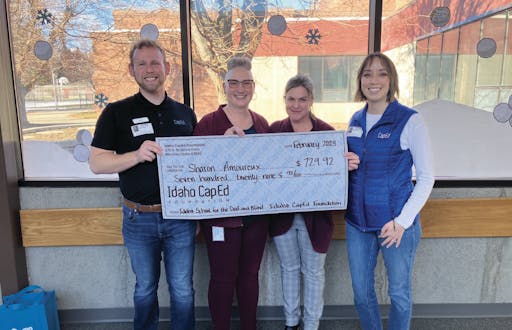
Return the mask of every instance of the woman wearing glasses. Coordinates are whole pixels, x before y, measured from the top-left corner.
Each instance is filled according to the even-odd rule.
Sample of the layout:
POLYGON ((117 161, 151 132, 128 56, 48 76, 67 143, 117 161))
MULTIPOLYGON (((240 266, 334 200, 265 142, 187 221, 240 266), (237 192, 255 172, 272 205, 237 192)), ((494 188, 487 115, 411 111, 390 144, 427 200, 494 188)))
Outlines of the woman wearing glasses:
MULTIPOLYGON (((303 320, 304 330, 314 330, 318 329, 324 303, 323 297, 325 278, 324 265, 327 251, 332 237, 334 225, 330 211, 318 211, 316 212, 290 213, 273 215, 270 224, 270 233, 273 238, 280 260, 284 308, 286 322, 285 330, 299 329, 299 325, 301 318, 300 304, 301 290, 301 273, 303 278, 304 292, 304 315, 303 320)), ((313 101, 313 82, 309 77, 300 74, 289 79, 285 87, 285 104, 288 117, 271 125, 269 132, 300 132, 334 130, 332 126, 314 116, 311 112, 313 101)), ((345 156, 348 160, 348 169, 352 170, 357 168, 360 159, 354 153, 346 153, 345 156)))
MULTIPOLYGON (((236 291, 240 316, 240 328, 244 330, 256 329, 256 311, 259 290, 258 279, 258 274, 268 233, 268 222, 265 216, 248 216, 206 220, 201 221, 201 228, 206 244, 210 267, 210 279, 208 293, 209 308, 215 330, 229 330, 234 291, 236 291)), ((268 122, 262 117, 249 109, 249 104, 253 96, 255 88, 253 77, 251 71, 251 61, 245 57, 234 57, 228 62, 224 85, 224 89, 227 99, 227 104, 223 104, 215 111, 204 116, 195 127, 194 135, 202 136, 209 135, 240 135, 260 133, 266 133, 268 129, 268 122)))

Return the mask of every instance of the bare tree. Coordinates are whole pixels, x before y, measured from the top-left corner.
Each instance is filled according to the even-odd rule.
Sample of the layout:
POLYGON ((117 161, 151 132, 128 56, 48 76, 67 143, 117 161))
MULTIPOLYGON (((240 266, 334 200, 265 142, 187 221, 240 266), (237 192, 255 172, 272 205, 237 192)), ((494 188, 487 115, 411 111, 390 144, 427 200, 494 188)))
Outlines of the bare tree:
MULTIPOLYGON (((171 31, 179 22, 178 0, 156 0, 143 2, 145 10, 141 9, 141 0, 115 0, 106 2, 101 0, 82 1, 78 0, 19 0, 10 2, 11 20, 16 68, 16 76, 26 92, 30 91, 35 84, 50 84, 55 79, 65 75, 72 83, 77 79, 88 79, 96 85, 98 93, 109 92, 109 99, 114 100, 126 93, 127 89, 120 86, 126 83, 126 69, 123 58, 130 43, 139 36, 137 30, 148 21, 164 27, 161 32, 167 52, 177 58, 175 65, 179 65, 179 34, 171 31), (36 58, 33 53, 33 46, 36 40, 45 40, 53 47, 53 57, 45 61, 36 58), (46 25, 36 19, 39 11, 47 8, 53 15, 46 25), (79 47, 69 48, 70 40, 83 43, 79 47), (162 14, 167 10, 173 14, 162 14), (167 22, 161 18, 170 18, 167 22)), ((192 0, 192 20, 191 24, 194 46, 194 65, 204 69, 219 99, 223 97, 222 82, 225 75, 227 61, 233 56, 242 54, 252 58, 260 45, 262 36, 262 30, 270 6, 278 7, 267 0, 192 0)), ((307 0, 296 0, 305 9, 312 5, 307 0)), ((171 81, 177 84, 178 77, 172 77, 171 81)), ((178 91, 180 86, 175 86, 174 90, 178 91)))
POLYGON ((29 90, 37 83, 46 83, 47 75, 49 68, 48 62, 40 60, 34 56, 34 45, 36 41, 45 39, 44 32, 44 26, 36 21, 38 9, 43 7, 38 0, 32 1, 9 1, 10 7, 11 37, 14 57, 15 61, 16 75, 18 81, 25 89, 29 90))
POLYGON ((80 14, 78 1, 68 0, 63 1, 22 0, 9 2, 9 11, 11 26, 11 36, 15 66, 17 90, 17 96, 22 126, 27 127, 28 123, 24 101, 26 94, 32 90, 36 85, 42 85, 55 84, 56 79, 67 75, 71 77, 90 81, 91 72, 88 55, 84 53, 72 51, 67 46, 69 26, 72 20, 80 14), (51 52, 51 57, 41 59, 36 56, 34 46, 39 41, 47 42, 51 52), (59 10, 63 6, 66 10, 59 10))
POLYGON ((191 2, 193 7, 192 16, 192 35, 198 56, 198 64, 205 68, 220 97, 223 95, 222 82, 226 72, 226 62, 234 55, 244 55, 252 58, 261 41, 263 23, 267 13, 267 0, 242 0, 240 6, 229 0, 219 0, 212 3, 204 0, 195 0, 191 2))

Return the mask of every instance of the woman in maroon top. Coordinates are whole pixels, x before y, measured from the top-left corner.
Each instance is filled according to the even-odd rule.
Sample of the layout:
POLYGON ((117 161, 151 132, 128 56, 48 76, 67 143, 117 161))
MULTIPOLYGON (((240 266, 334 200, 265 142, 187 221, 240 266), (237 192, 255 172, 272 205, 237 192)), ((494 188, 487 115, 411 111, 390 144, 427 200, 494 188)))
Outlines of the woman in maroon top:
MULTIPOLYGON (((200 225, 206 243, 210 267, 210 279, 208 293, 209 308, 215 330, 229 330, 234 291, 236 287, 237 298, 240 315, 240 328, 244 330, 256 329, 256 311, 259 289, 258 274, 268 234, 268 219, 264 216, 250 216, 203 220, 200 225)), ((207 135, 241 135, 268 132, 268 122, 261 116, 248 109, 255 88, 250 61, 247 57, 234 57, 229 61, 225 78, 224 87, 227 98, 227 104, 220 105, 217 110, 204 116, 195 127, 194 135, 202 136, 207 135)))
MULTIPOLYGON (((332 237, 334 225, 331 213, 327 211, 319 211, 315 212, 291 213, 273 215, 270 224, 270 233, 273 238, 280 258, 282 281, 284 309, 286 321, 285 329, 298 329, 301 318, 300 306, 301 274, 303 274, 304 292, 304 314, 303 321, 305 330, 318 329, 323 307, 323 293, 325 280, 324 265, 327 251, 332 237)), ((300 132, 334 130, 332 126, 314 116, 311 112, 311 107, 313 103, 313 83, 309 77, 300 74, 291 78, 287 83, 285 89, 285 102, 288 118, 272 123, 269 132, 300 132)), ((360 159, 353 153, 346 153, 349 170, 356 169, 360 159)))

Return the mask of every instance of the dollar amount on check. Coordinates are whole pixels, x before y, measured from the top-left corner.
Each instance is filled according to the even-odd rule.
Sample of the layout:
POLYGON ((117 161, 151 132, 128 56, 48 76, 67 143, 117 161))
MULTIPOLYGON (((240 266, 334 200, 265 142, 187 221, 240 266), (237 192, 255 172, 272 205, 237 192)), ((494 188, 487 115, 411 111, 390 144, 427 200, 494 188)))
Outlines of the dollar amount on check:
POLYGON ((323 131, 321 132, 262 134, 247 135, 243 137, 233 136, 179 137, 157 138, 164 151, 162 156, 158 156, 158 165, 161 197, 163 209, 163 217, 170 219, 204 219, 278 213, 302 212, 345 209, 347 200, 347 162, 343 155, 346 150, 345 131, 323 131))

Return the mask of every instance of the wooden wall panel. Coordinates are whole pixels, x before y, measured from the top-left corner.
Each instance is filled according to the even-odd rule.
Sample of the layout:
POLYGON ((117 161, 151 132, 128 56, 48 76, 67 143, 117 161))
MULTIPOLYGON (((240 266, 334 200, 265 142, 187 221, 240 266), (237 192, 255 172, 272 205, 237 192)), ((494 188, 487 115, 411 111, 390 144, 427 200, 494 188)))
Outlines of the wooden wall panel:
MULTIPOLYGON (((122 222, 121 208, 99 208, 97 209, 55 209, 33 210, 21 210, 21 219, 23 242, 24 246, 106 245, 113 245, 122 244, 121 230, 122 222)), ((512 236, 512 198, 498 198, 494 199, 455 199, 429 200, 421 213, 421 219, 423 230, 423 237, 430 238, 455 237, 497 237, 512 236)), ((343 219, 344 211, 336 211, 335 216, 336 225, 334 239, 345 239, 345 224, 343 219)))
POLYGON ((495 199, 460 199, 438 200, 430 200, 421 212, 422 226, 424 233, 428 233, 428 237, 499 237, 512 236, 512 198, 499 198, 495 199))
POLYGON ((21 210, 21 219, 23 244, 25 247, 32 246, 102 245, 114 245, 123 244, 121 232, 122 226, 122 216, 120 208, 97 208, 95 209, 54 209, 32 210, 21 210))

